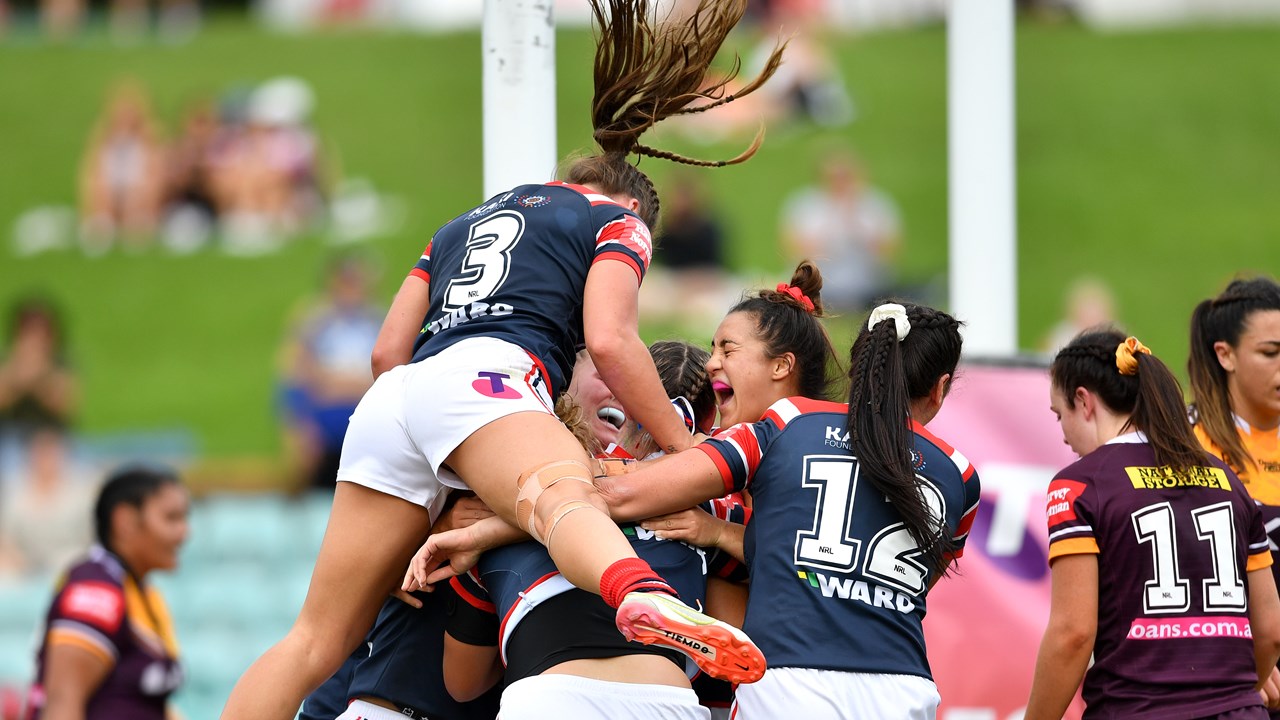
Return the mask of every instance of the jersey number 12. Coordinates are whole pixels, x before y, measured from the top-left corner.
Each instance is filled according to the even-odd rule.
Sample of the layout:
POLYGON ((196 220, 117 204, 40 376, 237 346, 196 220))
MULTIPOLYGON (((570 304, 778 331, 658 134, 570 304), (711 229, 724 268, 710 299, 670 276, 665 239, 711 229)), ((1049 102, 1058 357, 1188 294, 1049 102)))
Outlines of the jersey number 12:
MULTIPOLYGON (((846 573, 852 572, 859 563, 863 540, 853 536, 853 518, 860 467, 856 460, 847 456, 815 456, 804 457, 803 486, 816 488, 818 492, 813 529, 797 531, 794 555, 795 564, 846 573)), ((928 568, 916 560, 922 552, 903 522, 898 522, 879 529, 868 542, 863 574, 917 596, 927 590, 928 568)), ((936 527, 941 527, 946 505, 940 493, 931 483, 922 481, 920 487, 936 527)))

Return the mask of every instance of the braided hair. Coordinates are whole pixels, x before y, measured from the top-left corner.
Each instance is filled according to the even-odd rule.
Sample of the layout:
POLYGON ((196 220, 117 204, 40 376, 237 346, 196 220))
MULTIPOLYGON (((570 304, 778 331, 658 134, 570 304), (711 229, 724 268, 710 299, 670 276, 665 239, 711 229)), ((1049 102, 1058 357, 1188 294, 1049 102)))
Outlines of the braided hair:
POLYGON ((1214 343, 1222 341, 1235 348, 1249 319, 1255 312, 1280 310, 1280 285, 1268 278, 1259 278, 1233 281, 1218 297, 1199 302, 1192 315, 1188 371, 1197 422, 1217 447, 1221 449, 1224 461, 1238 472, 1246 472, 1255 460, 1241 439, 1234 422, 1226 372, 1217 359, 1214 343))
POLYGON ((1062 393, 1069 408, 1075 407, 1075 388, 1085 388, 1095 395, 1113 412, 1130 416, 1125 426, 1143 432, 1152 448, 1157 464, 1179 471, 1206 463, 1207 455, 1196 439, 1186 415, 1181 388, 1176 378, 1163 362, 1148 352, 1133 353, 1137 365, 1134 374, 1122 374, 1117 365, 1117 347, 1126 342, 1126 335, 1111 327, 1084 331, 1057 353, 1049 368, 1052 385, 1062 393))
POLYGON ((796 291, 811 303, 812 307, 786 289, 762 290, 743 299, 730 309, 729 314, 740 312, 747 313, 755 320, 757 337, 764 343, 766 356, 773 359, 792 352, 796 361, 794 367, 798 377, 798 393, 807 398, 830 399, 836 379, 839 362, 825 328, 819 319, 825 317, 820 293, 823 285, 821 273, 814 263, 805 259, 797 266, 789 283, 778 287, 796 291))
MULTIPOLYGON (((694 414, 695 429, 703 429, 714 419, 716 401, 705 366, 710 356, 705 349, 681 341, 658 341, 648 347, 667 395, 671 398, 682 397, 688 400, 694 414)), ((650 434, 633 423, 629 423, 620 442, 638 457, 644 457, 658 449, 650 434)))
POLYGON ((933 308, 903 302, 910 332, 899 341, 896 322, 883 320, 870 327, 864 324, 850 350, 848 421, 851 451, 874 487, 886 497, 923 553, 922 561, 933 571, 945 576, 954 543, 929 508, 911 461, 915 438, 911 428, 910 401, 927 397, 941 377, 954 374, 961 352, 960 322, 945 312, 933 308))
POLYGON ((594 66, 594 94, 592 106, 593 137, 602 153, 575 160, 565 176, 569 183, 593 185, 606 195, 625 194, 640 202, 639 215, 647 226, 658 226, 660 202, 652 181, 626 160, 631 153, 700 166, 721 166, 742 163, 754 154, 763 140, 763 128, 746 150, 728 161, 702 161, 639 144, 640 134, 668 117, 705 111, 747 95, 760 87, 776 71, 781 62, 783 46, 776 47, 758 76, 735 94, 725 94, 725 87, 736 77, 740 64, 736 59, 731 73, 719 81, 708 84, 708 68, 727 36, 744 14, 748 0, 701 0, 688 18, 656 20, 647 0, 589 0, 599 33, 594 66))

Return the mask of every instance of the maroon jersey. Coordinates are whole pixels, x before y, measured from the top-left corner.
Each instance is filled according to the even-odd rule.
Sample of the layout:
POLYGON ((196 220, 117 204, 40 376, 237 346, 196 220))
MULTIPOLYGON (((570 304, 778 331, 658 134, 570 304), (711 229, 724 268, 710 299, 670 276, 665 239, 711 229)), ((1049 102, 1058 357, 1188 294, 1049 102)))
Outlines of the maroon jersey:
POLYGON ((1098 624, 1093 663, 1084 680, 1085 718, 1200 718, 1262 703, 1254 687, 1257 682, 1248 611, 1247 572, 1269 567, 1271 558, 1260 512, 1234 473, 1218 460, 1205 455, 1205 465, 1181 474, 1155 464, 1153 452, 1141 434, 1133 433, 1114 439, 1060 472, 1050 484, 1047 505, 1051 560, 1070 554, 1098 554, 1098 624))
POLYGON ((97 656, 112 668, 88 703, 85 720, 165 720, 167 699, 181 682, 183 673, 177 658, 178 652, 168 612, 158 592, 138 584, 126 571, 117 556, 96 545, 87 558, 69 570, 56 593, 47 617, 43 643, 39 653, 37 682, 32 688, 28 711, 28 720, 39 720, 45 703, 44 683, 48 648, 55 644, 74 645, 97 656))

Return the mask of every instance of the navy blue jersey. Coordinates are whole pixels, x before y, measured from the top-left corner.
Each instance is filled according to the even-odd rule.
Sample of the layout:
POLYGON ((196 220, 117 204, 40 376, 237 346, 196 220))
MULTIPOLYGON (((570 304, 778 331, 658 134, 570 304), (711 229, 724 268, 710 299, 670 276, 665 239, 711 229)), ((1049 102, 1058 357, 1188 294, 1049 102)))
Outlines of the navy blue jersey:
MULTIPOLYGON (((638 653, 667 655, 678 661, 692 675, 697 670, 692 661, 673 651, 625 641, 615 627, 615 612, 598 596, 575 588, 560 574, 543 545, 535 542, 527 542, 487 551, 469 577, 455 578, 454 587, 472 608, 496 616, 488 630, 477 633, 478 620, 468 616, 451 622, 448 632, 464 643, 482 645, 482 634, 495 632, 509 683, 570 659, 609 657, 638 653), (581 610, 581 622, 570 624, 557 622, 552 643, 541 642, 543 635, 535 630, 544 607, 548 616, 561 620, 552 610, 563 597, 581 610), (534 643, 520 642, 521 633, 527 631, 540 639, 534 643)), ((697 606, 705 601, 705 560, 703 551, 681 542, 656 539, 653 533, 631 523, 621 527, 637 554, 677 591, 684 603, 697 606)))
POLYGON ((582 311, 586 275, 595 261, 618 260, 630 266, 641 281, 652 257, 651 233, 638 216, 609 198, 581 186, 553 183, 519 186, 450 221, 437 231, 412 273, 430 282, 430 306, 415 346, 413 362, 431 356, 467 337, 501 338, 526 350, 544 367, 554 397, 565 387, 577 349, 583 344, 582 311))
POLYGON ((359 646, 336 672, 318 688, 304 699, 296 720, 333 720, 344 712, 351 700, 348 689, 356 667, 369 656, 371 647, 367 636, 366 641, 359 646))
POLYGON ((342 670, 304 702, 302 719, 321 716, 318 712, 332 707, 336 698, 341 697, 339 714, 352 699, 363 697, 379 698, 397 706, 405 717, 438 720, 492 720, 497 714, 500 690, 496 689, 469 703, 458 703, 448 694, 443 681, 443 641, 450 590, 446 588, 429 593, 423 591, 413 594, 424 603, 422 609, 416 609, 395 598, 386 599, 373 628, 366 639, 366 651, 348 659, 342 670))
MULTIPOLYGON (((905 674, 931 678, 922 625, 933 573, 918 561, 920 551, 892 506, 860 472, 860 465, 849 449, 846 405, 795 397, 775 402, 759 423, 735 425, 699 446, 718 466, 728 491, 749 488, 754 509, 746 531, 744 550, 750 569, 750 594, 744 628, 774 667, 799 667, 854 672, 905 674)), ((966 459, 915 422, 912 458, 923 494, 961 552, 979 500, 979 479, 966 459)))
POLYGON ((1140 433, 1131 433, 1115 438, 1061 471, 1050 484, 1047 499, 1050 562, 1069 554, 1090 554, 1098 556, 1098 621, 1093 663, 1084 679, 1085 718, 1200 718, 1260 704, 1249 617, 1247 573, 1272 565, 1268 539, 1259 509, 1235 474, 1218 459, 1205 454, 1203 466, 1178 471, 1157 464, 1151 447, 1140 433))

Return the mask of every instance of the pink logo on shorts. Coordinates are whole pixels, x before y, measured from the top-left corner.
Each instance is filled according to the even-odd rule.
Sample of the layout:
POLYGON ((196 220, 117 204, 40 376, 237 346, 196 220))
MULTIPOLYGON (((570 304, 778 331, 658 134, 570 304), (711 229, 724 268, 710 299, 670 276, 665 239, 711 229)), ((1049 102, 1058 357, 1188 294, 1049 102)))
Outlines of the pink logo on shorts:
POLYGON ((516 389, 505 385, 503 380, 511 377, 507 374, 492 372, 480 372, 477 380, 472 383, 473 388, 478 392, 491 398, 508 399, 515 399, 523 397, 516 389))

